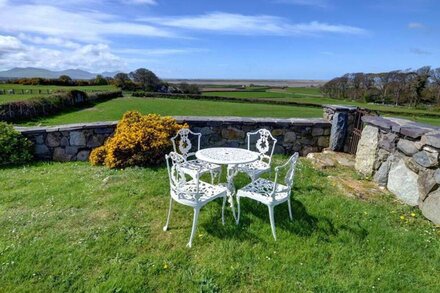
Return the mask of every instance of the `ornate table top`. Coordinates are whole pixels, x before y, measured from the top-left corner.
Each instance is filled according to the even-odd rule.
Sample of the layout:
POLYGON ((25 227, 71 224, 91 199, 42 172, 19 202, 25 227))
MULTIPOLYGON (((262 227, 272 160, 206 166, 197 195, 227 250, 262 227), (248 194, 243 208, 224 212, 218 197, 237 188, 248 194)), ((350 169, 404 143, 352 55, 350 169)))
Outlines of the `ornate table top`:
POLYGON ((215 148, 208 148, 197 151, 195 155, 197 159, 210 163, 227 165, 230 164, 241 164, 250 163, 256 161, 259 157, 259 153, 255 152, 244 149, 238 148, 219 147, 215 148))

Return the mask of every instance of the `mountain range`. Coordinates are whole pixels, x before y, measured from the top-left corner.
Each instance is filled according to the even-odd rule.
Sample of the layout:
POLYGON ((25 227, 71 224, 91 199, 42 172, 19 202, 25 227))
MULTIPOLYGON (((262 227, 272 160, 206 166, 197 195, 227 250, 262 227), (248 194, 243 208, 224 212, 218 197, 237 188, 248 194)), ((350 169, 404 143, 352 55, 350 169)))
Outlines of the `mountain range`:
POLYGON ((30 67, 22 68, 17 67, 9 70, 4 71, 0 71, 0 79, 17 78, 30 78, 34 77, 47 78, 57 78, 62 75, 67 75, 74 79, 92 79, 96 77, 99 73, 105 77, 113 77, 117 72, 113 72, 93 73, 86 71, 78 69, 70 69, 59 71, 53 71, 45 69, 39 68, 30 67))

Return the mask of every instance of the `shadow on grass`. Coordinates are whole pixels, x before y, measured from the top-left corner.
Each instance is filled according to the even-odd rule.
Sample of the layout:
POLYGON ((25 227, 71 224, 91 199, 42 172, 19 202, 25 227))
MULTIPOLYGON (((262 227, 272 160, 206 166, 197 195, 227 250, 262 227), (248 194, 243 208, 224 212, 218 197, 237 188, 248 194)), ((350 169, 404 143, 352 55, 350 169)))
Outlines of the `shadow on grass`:
MULTIPOLYGON (((317 236, 318 240, 324 242, 331 242, 331 239, 338 236, 341 232, 348 233, 360 242, 368 236, 368 231, 356 222, 351 225, 343 224, 345 225, 336 226, 331 219, 323 216, 314 216, 309 213, 303 203, 291 197, 293 220, 289 218, 287 202, 279 205, 275 207, 275 221, 276 229, 282 229, 300 237, 306 237, 317 236)), ((270 227, 269 215, 267 206, 249 199, 241 199, 241 213, 240 224, 238 229, 242 233, 246 231, 246 227, 250 226, 251 220, 249 214, 259 218, 270 227)))

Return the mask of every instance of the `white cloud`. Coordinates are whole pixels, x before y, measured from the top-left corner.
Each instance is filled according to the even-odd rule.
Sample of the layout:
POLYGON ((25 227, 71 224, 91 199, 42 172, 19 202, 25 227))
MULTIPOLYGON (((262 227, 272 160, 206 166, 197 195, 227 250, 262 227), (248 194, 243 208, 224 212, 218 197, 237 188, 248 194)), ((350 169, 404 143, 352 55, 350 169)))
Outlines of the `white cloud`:
POLYGON ((275 2, 280 3, 290 4, 304 6, 310 6, 322 8, 325 8, 329 6, 329 4, 327 0, 275 0, 275 2))
POLYGON ((122 0, 122 2, 129 4, 142 4, 151 5, 155 5, 158 3, 154 0, 122 0))
POLYGON ((421 29, 425 28, 425 25, 421 23, 417 22, 411 22, 408 24, 408 28, 411 29, 421 29))
POLYGON ((36 67, 40 67, 55 70, 61 70, 71 68, 78 68, 95 72, 110 70, 118 70, 126 66, 121 58, 113 54, 107 44, 93 44, 85 45, 81 47, 73 49, 52 49, 37 47, 27 44, 19 39, 12 36, 4 36, 0 35, 0 69, 6 69, 16 67, 25 67, 29 66, 36 67))
POLYGON ((149 25, 119 20, 117 16, 96 12, 84 11, 79 10, 72 12, 57 7, 46 5, 10 5, 6 4, 0 11, 0 27, 3 32, 16 33, 24 32, 27 33, 37 33, 43 35, 63 38, 72 40, 102 42, 107 35, 132 35, 146 37, 177 37, 173 33, 165 29, 149 25))
POLYGON ((72 49, 80 48, 82 45, 78 43, 56 37, 45 37, 35 36, 28 34, 20 33, 18 36, 19 39, 23 41, 33 43, 31 44, 50 46, 62 47, 72 49))
POLYGON ((410 51, 415 54, 418 55, 430 55, 433 53, 424 49, 418 48, 411 48, 410 51))
POLYGON ((20 48, 21 47, 21 43, 17 38, 10 36, 4 36, 0 35, 0 56, 5 53, 10 52, 11 52, 20 48))
POLYGON ((114 52, 122 54, 140 55, 149 56, 164 56, 168 55, 187 54, 198 52, 207 51, 203 49, 193 48, 160 48, 144 49, 140 49, 126 48, 124 49, 115 49, 114 52))
POLYGON ((295 24, 289 23, 286 19, 279 17, 267 15, 247 15, 219 12, 216 12, 207 14, 194 16, 185 16, 144 18, 138 20, 153 24, 183 29, 206 31, 213 31, 236 34, 249 35, 282 35, 286 36, 293 35, 315 34, 326 33, 355 34, 365 34, 366 30, 357 27, 344 25, 322 23, 315 21, 307 23, 299 23, 295 24))

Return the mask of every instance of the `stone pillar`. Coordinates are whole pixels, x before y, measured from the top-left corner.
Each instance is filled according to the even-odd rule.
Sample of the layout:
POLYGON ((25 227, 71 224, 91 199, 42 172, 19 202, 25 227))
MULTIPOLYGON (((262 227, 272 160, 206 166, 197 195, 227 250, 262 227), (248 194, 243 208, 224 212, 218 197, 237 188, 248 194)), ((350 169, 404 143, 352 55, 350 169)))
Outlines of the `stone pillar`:
POLYGON ((331 122, 332 124, 329 148, 334 151, 346 151, 348 145, 348 141, 349 133, 353 130, 354 124, 354 114, 357 109, 357 107, 335 105, 323 105, 324 114, 324 118, 331 122))

